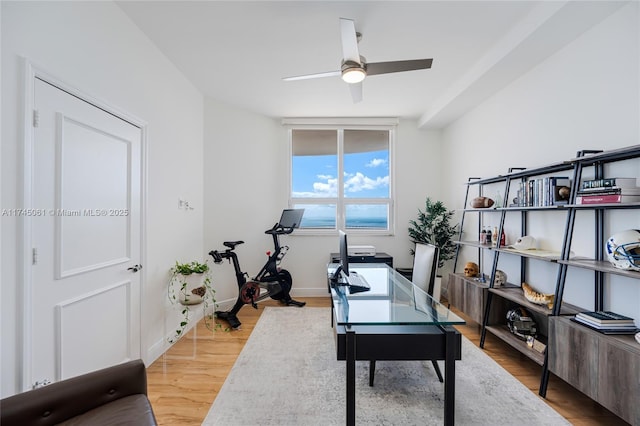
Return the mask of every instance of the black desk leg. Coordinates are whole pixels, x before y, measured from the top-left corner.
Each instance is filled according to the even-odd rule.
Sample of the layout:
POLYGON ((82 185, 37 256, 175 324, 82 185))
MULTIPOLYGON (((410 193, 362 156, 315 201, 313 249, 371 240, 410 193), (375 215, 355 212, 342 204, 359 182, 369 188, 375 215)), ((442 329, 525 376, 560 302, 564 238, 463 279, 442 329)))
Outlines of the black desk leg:
POLYGON ((355 387, 356 365, 356 340, 355 331, 347 326, 346 331, 346 426, 355 426, 356 413, 355 412, 356 407, 355 400, 355 387))
POLYGON ((449 326, 445 328, 445 347, 446 351, 445 356, 445 372, 444 389, 445 393, 444 408, 444 422, 445 426, 454 425, 455 403, 455 366, 456 338, 455 329, 449 326))

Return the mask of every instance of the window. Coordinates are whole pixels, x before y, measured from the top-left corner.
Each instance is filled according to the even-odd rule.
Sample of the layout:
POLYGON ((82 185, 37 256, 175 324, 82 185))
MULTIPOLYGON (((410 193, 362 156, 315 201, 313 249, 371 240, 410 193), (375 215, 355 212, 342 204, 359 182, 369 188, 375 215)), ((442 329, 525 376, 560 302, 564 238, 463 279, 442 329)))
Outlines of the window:
POLYGON ((303 128, 295 127, 290 130, 291 156, 290 207, 295 208, 304 208, 305 212, 300 229, 319 232, 343 229, 358 233, 374 233, 389 234, 393 229, 393 205, 391 171, 393 127, 379 128, 334 128, 303 128))

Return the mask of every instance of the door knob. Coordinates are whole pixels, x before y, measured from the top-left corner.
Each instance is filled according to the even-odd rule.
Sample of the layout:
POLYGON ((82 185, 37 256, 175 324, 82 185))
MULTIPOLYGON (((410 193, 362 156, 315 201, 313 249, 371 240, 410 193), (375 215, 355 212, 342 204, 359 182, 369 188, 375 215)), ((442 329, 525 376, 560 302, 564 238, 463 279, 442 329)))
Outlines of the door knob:
POLYGON ((142 270, 142 265, 138 264, 137 264, 132 267, 127 268, 127 270, 130 270, 135 273, 136 272, 138 272, 141 268, 142 270))

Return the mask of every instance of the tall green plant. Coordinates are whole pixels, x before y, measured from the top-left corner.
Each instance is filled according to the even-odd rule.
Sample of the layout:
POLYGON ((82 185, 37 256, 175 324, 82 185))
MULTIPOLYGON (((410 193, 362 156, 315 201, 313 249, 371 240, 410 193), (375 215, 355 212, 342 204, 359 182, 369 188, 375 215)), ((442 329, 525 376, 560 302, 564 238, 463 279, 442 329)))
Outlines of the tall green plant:
POLYGON ((408 229, 409 235, 414 243, 425 243, 432 244, 438 247, 440 251, 438 267, 442 268, 446 261, 454 257, 456 245, 452 242, 454 237, 458 232, 458 224, 452 225, 451 222, 454 212, 447 209, 442 201, 433 201, 427 196, 424 211, 418 209, 418 215, 416 220, 409 220, 410 227, 408 229))

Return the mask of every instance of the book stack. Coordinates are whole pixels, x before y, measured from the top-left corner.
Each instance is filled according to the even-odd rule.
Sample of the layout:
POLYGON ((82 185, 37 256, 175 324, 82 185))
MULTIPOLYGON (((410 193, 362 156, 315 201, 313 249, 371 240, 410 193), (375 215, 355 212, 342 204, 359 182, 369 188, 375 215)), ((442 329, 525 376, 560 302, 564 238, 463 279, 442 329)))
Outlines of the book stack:
POLYGON ((610 311, 594 311, 590 312, 579 312, 572 320, 600 332, 604 334, 634 334, 639 331, 635 324, 633 319, 610 311))
POLYGON ((577 195, 576 204, 592 204, 615 203, 621 203, 640 202, 640 187, 637 187, 637 178, 621 178, 610 178, 590 180, 583 181, 582 185, 577 195))
POLYGON ((552 176, 541 178, 528 180, 520 183, 514 202, 510 207, 534 207, 549 206, 567 204, 569 199, 571 183, 570 177, 552 176))

